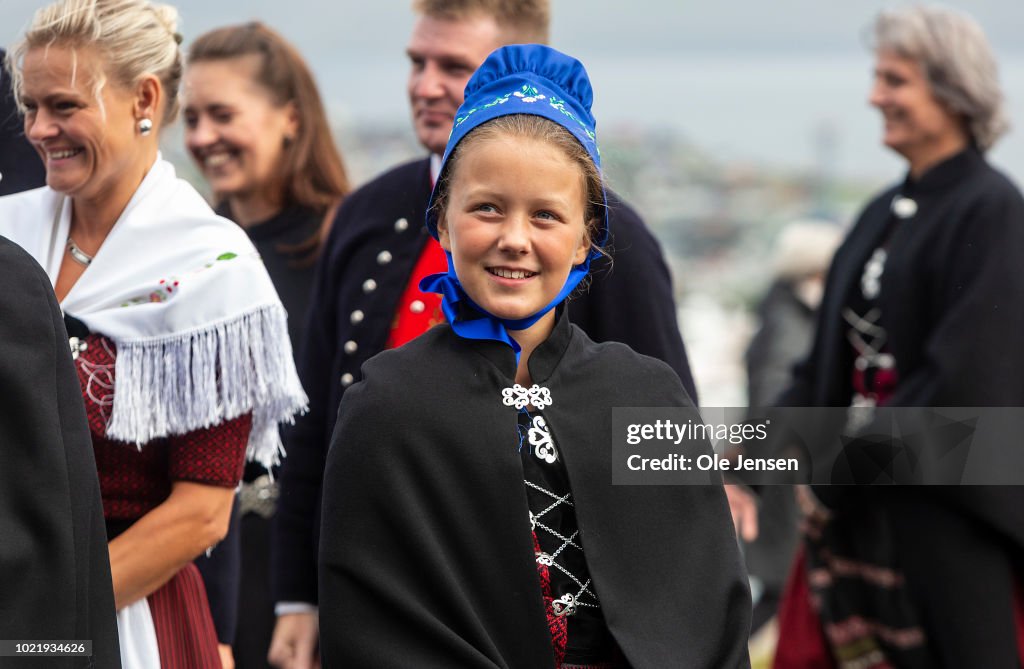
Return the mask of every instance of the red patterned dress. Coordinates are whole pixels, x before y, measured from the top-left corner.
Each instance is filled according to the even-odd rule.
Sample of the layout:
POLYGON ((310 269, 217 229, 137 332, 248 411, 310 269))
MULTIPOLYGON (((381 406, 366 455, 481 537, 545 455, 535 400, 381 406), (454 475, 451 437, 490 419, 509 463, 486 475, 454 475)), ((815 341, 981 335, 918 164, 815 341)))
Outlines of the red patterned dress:
MULTIPOLYGON (((99 476, 103 508, 110 541, 168 498, 174 481, 185 481, 228 488, 235 488, 241 476, 251 423, 251 413, 206 429, 177 436, 155 440, 138 448, 131 444, 110 440, 105 435, 112 408, 116 350, 110 339, 91 333, 79 347, 76 363, 89 422, 99 476)), ((147 597, 154 624, 162 669, 220 669, 215 632, 203 583, 195 566, 190 562, 169 581, 147 597)))

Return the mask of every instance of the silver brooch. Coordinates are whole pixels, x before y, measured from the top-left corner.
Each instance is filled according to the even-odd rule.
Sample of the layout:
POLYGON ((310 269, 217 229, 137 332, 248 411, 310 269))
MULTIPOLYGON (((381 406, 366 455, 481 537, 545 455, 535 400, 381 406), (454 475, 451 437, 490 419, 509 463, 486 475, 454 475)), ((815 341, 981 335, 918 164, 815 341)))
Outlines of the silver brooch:
POLYGON ((891 202, 891 210, 898 218, 905 219, 911 218, 917 213, 918 207, 917 203, 913 199, 900 195, 896 195, 891 202))
POLYGON ((539 416, 533 416, 533 424, 528 430, 528 438, 530 443, 534 448, 534 453, 536 457, 550 464, 554 463, 557 459, 557 452, 549 430, 543 417, 539 416))
POLYGON ((883 248, 877 248, 865 266, 861 279, 861 287, 863 296, 868 299, 875 299, 880 292, 880 281, 883 274, 887 257, 887 251, 883 248))
POLYGON ((533 405, 536 409, 541 410, 546 406, 550 406, 552 402, 550 390, 544 387, 534 384, 528 389, 517 383, 510 387, 506 388, 502 390, 502 401, 505 406, 513 406, 517 409, 521 409, 529 405, 533 405))
POLYGON ((573 595, 568 593, 555 600, 553 600, 551 605, 554 613, 558 617, 569 615, 573 615, 576 611, 576 600, 573 595))
POLYGON ((76 337, 69 337, 69 344, 73 360, 77 360, 81 352, 82 352, 88 349, 88 343, 83 339, 76 337))

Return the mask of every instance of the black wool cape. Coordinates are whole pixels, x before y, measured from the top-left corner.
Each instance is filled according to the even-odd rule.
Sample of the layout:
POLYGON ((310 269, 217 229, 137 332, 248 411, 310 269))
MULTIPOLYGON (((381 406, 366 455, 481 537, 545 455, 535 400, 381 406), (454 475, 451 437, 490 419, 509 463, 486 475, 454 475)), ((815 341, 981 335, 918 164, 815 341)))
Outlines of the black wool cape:
POLYGON ((62 316, 46 274, 26 251, 0 236, 0 477, 0 640, 93 641, 92 657, 0 657, 0 667, 115 668, 121 667, 106 537, 96 465, 79 382, 75 372, 62 316))
MULTIPOLYGON (((462 339, 444 324, 404 346, 378 355, 364 365, 364 380, 345 393, 327 462, 320 553, 320 627, 322 656, 325 668, 487 668, 542 669, 555 664, 541 596, 516 433, 516 409, 502 404, 501 390, 513 385, 516 361, 508 345, 462 339)), ((549 338, 529 358, 532 381, 550 390, 553 403, 542 411, 568 473, 587 562, 610 631, 633 668, 748 666, 749 594, 722 486, 612 486, 612 406, 691 406, 676 374, 666 364, 616 343, 595 344, 562 314, 549 338)))

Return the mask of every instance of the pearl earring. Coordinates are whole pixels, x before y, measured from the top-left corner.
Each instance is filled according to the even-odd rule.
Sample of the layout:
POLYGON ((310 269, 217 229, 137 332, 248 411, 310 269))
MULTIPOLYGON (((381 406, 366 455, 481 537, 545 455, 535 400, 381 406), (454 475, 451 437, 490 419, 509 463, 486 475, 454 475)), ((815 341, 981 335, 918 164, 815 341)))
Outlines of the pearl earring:
POLYGON ((138 128, 141 135, 145 136, 149 135, 153 127, 153 123, 151 119, 147 118, 142 118, 138 123, 138 128))

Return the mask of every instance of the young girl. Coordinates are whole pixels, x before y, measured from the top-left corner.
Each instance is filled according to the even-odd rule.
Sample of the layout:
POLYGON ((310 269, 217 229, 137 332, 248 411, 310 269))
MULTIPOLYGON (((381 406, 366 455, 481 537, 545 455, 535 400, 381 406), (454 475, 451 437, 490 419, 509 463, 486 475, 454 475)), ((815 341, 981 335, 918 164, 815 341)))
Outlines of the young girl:
POLYGON ((617 343, 596 344, 567 320, 561 305, 583 280, 608 231, 587 74, 579 62, 547 47, 520 44, 495 51, 470 80, 444 158, 426 223, 448 254, 448 273, 426 278, 423 289, 441 293, 448 321, 401 348, 380 354, 364 366, 365 380, 348 390, 342 403, 325 476, 320 580, 321 652, 326 667, 733 667, 746 665, 749 598, 722 488, 714 486, 612 486, 611 409, 617 406, 692 406, 671 368, 617 343))

